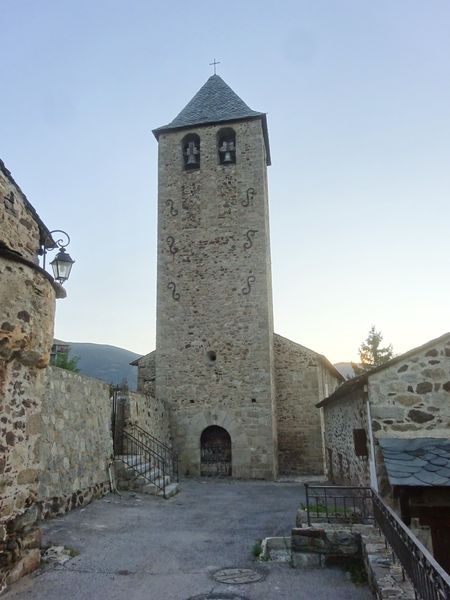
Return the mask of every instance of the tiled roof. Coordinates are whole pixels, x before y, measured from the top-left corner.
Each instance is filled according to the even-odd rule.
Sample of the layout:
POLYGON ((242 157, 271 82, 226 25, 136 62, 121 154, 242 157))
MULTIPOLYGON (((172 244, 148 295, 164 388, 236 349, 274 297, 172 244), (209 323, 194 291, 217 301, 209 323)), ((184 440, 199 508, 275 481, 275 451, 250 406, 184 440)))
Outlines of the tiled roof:
POLYGON ((267 158, 267 164, 270 164, 270 154, 268 138, 266 117, 265 113, 252 110, 218 75, 212 75, 183 109, 169 124, 152 130, 157 140, 161 133, 172 130, 188 128, 195 126, 243 120, 260 118, 262 122, 267 158))
POLYGON ((394 486, 441 486, 450 487, 450 439, 440 438, 421 438, 411 439, 389 438, 378 438, 382 450, 384 461, 390 484, 394 486))
POLYGON ((246 103, 217 75, 212 75, 197 93, 176 117, 167 125, 156 130, 177 128, 201 124, 212 123, 234 120, 245 118, 262 116, 264 113, 254 111, 248 107, 246 103))

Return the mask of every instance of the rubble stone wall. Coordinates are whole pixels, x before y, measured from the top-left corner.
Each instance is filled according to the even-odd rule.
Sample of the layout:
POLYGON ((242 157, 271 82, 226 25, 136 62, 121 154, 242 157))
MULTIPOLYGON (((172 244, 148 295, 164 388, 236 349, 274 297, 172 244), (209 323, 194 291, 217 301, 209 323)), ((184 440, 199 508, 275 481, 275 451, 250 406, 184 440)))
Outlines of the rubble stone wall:
POLYGON ((55 367, 48 367, 46 374, 46 382, 41 414, 35 426, 41 433, 39 444, 39 454, 41 471, 39 477, 38 496, 40 501, 46 501, 51 498, 60 498, 63 505, 68 494, 82 495, 84 491, 109 480, 108 467, 113 454, 111 428, 111 404, 108 384, 92 378, 55 367))
POLYGON ((376 437, 401 437, 405 438, 426 437, 448 437, 450 433, 450 335, 436 345, 421 351, 369 377, 369 396, 371 404, 372 424, 376 437))
POLYGON ((328 479, 340 484, 365 486, 370 484, 369 459, 370 448, 366 402, 366 393, 361 389, 322 407, 324 423, 324 438, 326 462, 326 474, 328 479), (367 456, 357 456, 355 451, 354 430, 364 430, 367 441, 367 456))
POLYGON ((137 387, 137 391, 142 393, 148 389, 154 390, 155 384, 155 350, 139 359, 138 367, 137 387))
POLYGON ((327 395, 332 393, 338 385, 338 380, 322 363, 316 353, 301 345, 275 334, 274 339, 274 351, 278 441, 278 452, 279 472, 283 475, 299 475, 322 474, 324 465, 320 413, 315 405, 327 395))
POLYGON ((37 266, 37 253, 40 243, 40 231, 36 215, 0 160, 0 593, 6 584, 14 581, 22 575, 35 569, 40 563, 40 531, 36 524, 39 512, 36 503, 38 495, 38 479, 40 471, 39 444, 40 430, 35 427, 42 408, 42 399, 45 386, 45 368, 48 364, 52 345, 55 302, 55 290, 51 282, 37 266), (31 266, 22 261, 31 261, 31 266), (12 250, 15 254, 7 253, 12 250))
POLYGON ((236 164, 219 165, 217 147, 221 126, 211 125, 160 134, 159 139, 159 179, 156 396, 168 402, 171 407, 171 421, 175 450, 180 454, 180 473, 193 476, 200 474, 200 438, 206 427, 215 426, 223 427, 231 437, 232 453, 232 475, 236 477, 273 479, 277 472, 277 463, 273 368, 273 331, 266 160, 263 130, 260 119, 228 123, 236 134, 236 164), (200 136, 200 169, 188 171, 183 168, 183 139, 188 133, 200 136))
POLYGON ((127 396, 125 415, 126 424, 138 425, 160 441, 171 447, 169 407, 163 400, 155 398, 155 396, 148 391, 144 394, 128 391, 127 396))
POLYGON ((10 249, 15 251, 25 258, 37 262, 37 252, 39 248, 40 237, 39 226, 33 214, 30 212, 23 194, 19 187, 14 183, 9 173, 0 160, 0 225, 1 237, 0 241, 10 249))
POLYGON ((371 407, 372 424, 375 440, 375 459, 380 492, 386 496, 390 489, 380 447, 377 441, 379 437, 417 438, 422 437, 449 438, 450 434, 450 335, 440 339, 436 344, 411 355, 389 367, 370 376, 368 382, 371 407))

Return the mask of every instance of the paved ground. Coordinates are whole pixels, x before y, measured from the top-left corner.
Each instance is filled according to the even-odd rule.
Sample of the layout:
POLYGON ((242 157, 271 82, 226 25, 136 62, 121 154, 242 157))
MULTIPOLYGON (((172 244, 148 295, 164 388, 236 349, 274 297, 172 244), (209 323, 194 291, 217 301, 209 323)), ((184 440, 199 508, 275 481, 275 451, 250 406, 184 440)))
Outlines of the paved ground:
POLYGON ((181 482, 182 492, 170 500, 148 496, 125 493, 120 497, 111 494, 83 509, 74 510, 63 518, 49 521, 45 524, 45 540, 75 548, 80 554, 62 566, 49 567, 21 580, 4 597, 8 599, 58 600, 62 599, 99 600, 183 600, 201 594, 230 594, 252 600, 323 600, 366 600, 372 597, 367 587, 354 586, 342 571, 332 569, 296 570, 285 564, 255 562, 250 551, 256 540, 268 536, 288 534, 294 523, 296 509, 303 499, 303 486, 298 484, 246 481, 189 480, 181 482), (257 569, 265 575, 264 581, 243 585, 219 584, 213 580, 212 573, 223 567, 240 567, 257 569))

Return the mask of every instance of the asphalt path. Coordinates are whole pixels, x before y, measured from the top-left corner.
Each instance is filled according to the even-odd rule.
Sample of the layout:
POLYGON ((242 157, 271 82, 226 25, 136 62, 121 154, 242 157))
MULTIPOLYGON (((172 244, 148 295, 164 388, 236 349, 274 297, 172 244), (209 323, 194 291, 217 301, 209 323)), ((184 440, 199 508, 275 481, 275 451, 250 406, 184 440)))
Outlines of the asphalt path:
POLYGON ((44 542, 69 547, 76 556, 60 566, 47 566, 17 582, 4 595, 4 599, 61 600, 184 600, 208 593, 211 599, 242 598, 249 600, 365 600, 373 597, 366 586, 355 586, 341 569, 292 569, 289 564, 254 561, 252 546, 263 537, 287 535, 294 524, 296 510, 304 498, 303 486, 297 483, 282 483, 255 481, 189 479, 181 481, 181 493, 168 500, 141 494, 122 493, 121 497, 111 494, 81 509, 74 510, 63 517, 44 522, 44 542), (213 576, 216 571, 229 567, 253 569, 261 573, 263 579, 251 583, 234 585, 215 581, 213 576))

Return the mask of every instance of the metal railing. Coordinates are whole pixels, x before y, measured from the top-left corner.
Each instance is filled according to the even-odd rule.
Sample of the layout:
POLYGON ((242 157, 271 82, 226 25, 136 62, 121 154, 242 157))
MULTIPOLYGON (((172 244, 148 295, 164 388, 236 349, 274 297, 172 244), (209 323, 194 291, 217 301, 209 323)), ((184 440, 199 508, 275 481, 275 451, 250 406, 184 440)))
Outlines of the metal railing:
POLYGON ((307 521, 310 527, 313 520, 322 522, 333 523, 369 523, 373 522, 372 497, 370 487, 345 486, 317 486, 305 484, 307 521))
POLYGON ((450 600, 450 576, 446 573, 429 552, 406 526, 392 509, 386 505, 378 494, 372 489, 373 508, 375 521, 395 555, 398 559, 405 573, 412 583, 417 597, 423 600, 450 600))
POLYGON ((416 597, 421 600, 450 600, 450 577, 392 509, 386 505, 380 496, 371 487, 337 486, 313 486, 305 483, 307 520, 310 527, 312 520, 331 523, 372 523, 378 526, 387 543, 398 560, 405 574, 413 585, 416 597))
POLYGON ((164 460, 165 466, 166 474, 170 476, 173 481, 178 481, 178 457, 169 446, 136 424, 126 426, 126 431, 136 439, 143 443, 148 448, 164 460))
POLYGON ((163 492, 164 497, 166 497, 167 474, 166 467, 166 463, 163 457, 159 456, 156 452, 144 444, 143 442, 127 431, 122 431, 122 453, 115 456, 133 470, 136 476, 144 478, 145 480, 154 485, 163 492))

